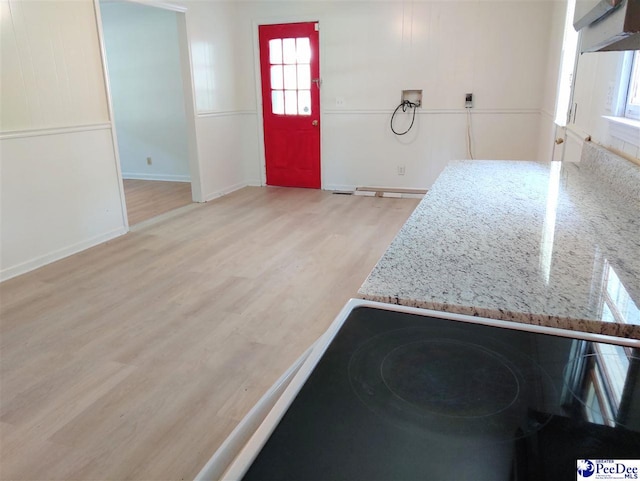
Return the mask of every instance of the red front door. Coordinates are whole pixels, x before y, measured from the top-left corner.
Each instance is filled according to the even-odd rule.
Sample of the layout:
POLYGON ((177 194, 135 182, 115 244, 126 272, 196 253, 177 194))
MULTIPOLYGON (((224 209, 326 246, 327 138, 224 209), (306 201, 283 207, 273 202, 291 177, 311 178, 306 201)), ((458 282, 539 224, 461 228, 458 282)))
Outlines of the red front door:
POLYGON ((267 185, 295 187, 321 188, 320 164, 319 36, 316 22, 301 23, 259 26, 259 34, 266 168, 267 185))

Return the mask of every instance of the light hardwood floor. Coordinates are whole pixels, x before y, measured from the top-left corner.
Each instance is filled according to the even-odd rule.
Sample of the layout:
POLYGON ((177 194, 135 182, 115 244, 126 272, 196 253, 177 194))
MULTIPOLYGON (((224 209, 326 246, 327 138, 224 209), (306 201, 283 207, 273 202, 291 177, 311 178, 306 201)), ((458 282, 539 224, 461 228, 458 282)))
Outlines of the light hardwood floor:
POLYGON ((192 201, 191 184, 184 182, 174 182, 124 179, 124 188, 129 225, 134 225, 157 216, 184 206, 189 205, 192 201))
POLYGON ((272 188, 247 188, 207 204, 197 205, 178 216, 150 225, 107 243, 0 284, 0 479, 109 479, 170 480, 192 479, 246 412, 299 355, 326 329, 348 298, 355 296, 358 288, 416 205, 418 200, 344 196, 315 190, 272 188))

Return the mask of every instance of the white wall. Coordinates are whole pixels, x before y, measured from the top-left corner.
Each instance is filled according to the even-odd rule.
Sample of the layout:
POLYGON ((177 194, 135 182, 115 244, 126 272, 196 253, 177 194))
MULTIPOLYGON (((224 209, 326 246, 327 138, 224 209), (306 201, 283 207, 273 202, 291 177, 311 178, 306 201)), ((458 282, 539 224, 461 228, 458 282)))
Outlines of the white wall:
POLYGON ((0 38, 2 67, 0 93, 0 131, 4 132, 74 125, 108 122, 108 112, 92 0, 50 1, 30 1, 0 0, 0 38))
MULTIPOLYGON (((464 93, 474 93, 475 107, 472 113, 473 151, 476 158, 511 159, 539 159, 539 132, 548 65, 551 31, 557 9, 553 2, 522 1, 446 2, 327 2, 238 2, 238 50, 253 53, 255 23, 319 19, 320 26, 322 93, 322 152, 323 186, 327 188, 345 188, 364 185, 399 187, 429 187, 450 160, 466 157, 466 112, 464 108, 464 93), (399 104, 401 89, 424 89, 423 106, 413 132, 404 138, 396 138, 387 127, 393 107, 399 104), (397 176, 397 165, 405 165, 406 175, 397 176), (338 106, 336 99, 344 99, 344 106, 338 106)), ((254 58, 244 55, 239 57, 236 93, 240 109, 257 111, 254 58)))
POLYGON ((563 50, 564 27, 566 15, 567 1, 552 2, 551 25, 548 33, 549 41, 547 49, 547 59, 544 78, 544 86, 541 107, 540 130, 538 153, 539 160, 548 161, 553 157, 556 134, 555 116, 557 95, 558 91, 563 50))
POLYGON ((101 2, 101 13, 116 128, 122 173, 124 178, 183 181, 190 181, 187 139, 187 129, 176 12, 132 3, 117 3, 101 2), (147 165, 147 157, 152 157, 152 165, 147 165))
POLYGON ((92 0, 77 0, 65 2, 1 0, 0 4, 1 60, 0 76, 1 123, 0 142, 0 279, 9 278, 123 233, 126 229, 115 153, 113 149, 94 8, 92 0))
MULTIPOLYGON (((183 0, 178 4, 187 8, 186 17, 192 68, 198 155, 200 160, 203 198, 209 200, 246 185, 259 185, 257 128, 255 116, 255 105, 248 109, 240 97, 247 92, 239 92, 239 85, 243 84, 242 73, 238 73, 237 64, 243 61, 243 55, 249 55, 249 62, 252 57, 250 39, 248 43, 250 49, 247 54, 246 46, 236 28, 238 20, 236 2, 207 2, 183 0)), ((250 92, 252 100, 256 97, 250 92)))
POLYGON ((51 135, 21 136, 0 141, 1 216, 2 278, 9 278, 110 239, 125 232, 110 128, 106 126, 95 130, 85 129, 51 135))

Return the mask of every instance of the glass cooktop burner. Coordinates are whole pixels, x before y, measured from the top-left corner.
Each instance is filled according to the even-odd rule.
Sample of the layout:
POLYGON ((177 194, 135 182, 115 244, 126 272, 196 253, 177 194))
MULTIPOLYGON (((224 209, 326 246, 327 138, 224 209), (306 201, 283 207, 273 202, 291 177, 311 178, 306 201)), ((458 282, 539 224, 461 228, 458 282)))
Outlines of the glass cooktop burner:
POLYGON ((491 481, 576 479, 576 459, 637 458, 640 451, 640 360, 634 350, 621 346, 362 307, 351 312, 244 476, 245 480, 420 480, 491 481))
POLYGON ((509 408, 517 399, 519 391, 518 377, 506 359, 498 354, 469 343, 458 343, 454 341, 441 340, 413 342, 399 346, 387 354, 382 361, 379 372, 386 388, 401 402, 407 403, 421 412, 438 415, 469 418, 491 416, 509 408))
POLYGON ((533 402, 538 408, 544 408, 540 399, 535 399, 541 382, 546 393, 553 399, 557 399, 557 393, 549 377, 536 362, 493 339, 487 339, 484 346, 474 342, 457 340, 465 337, 463 332, 450 331, 440 333, 428 328, 408 328, 390 331, 373 337, 356 350, 349 361, 348 370, 352 389, 363 404, 383 420, 403 429, 421 432, 425 435, 438 431, 455 432, 459 435, 475 434, 496 440, 520 437, 542 427, 544 423, 526 424, 526 412, 533 402))

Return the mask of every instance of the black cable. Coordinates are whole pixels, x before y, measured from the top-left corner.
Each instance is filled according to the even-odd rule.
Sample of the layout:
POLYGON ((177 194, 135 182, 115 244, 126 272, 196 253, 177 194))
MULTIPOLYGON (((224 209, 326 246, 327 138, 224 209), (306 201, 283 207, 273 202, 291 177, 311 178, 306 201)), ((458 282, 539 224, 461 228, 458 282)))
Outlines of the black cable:
POLYGON ((404 135, 408 133, 411 129, 413 125, 415 120, 416 110, 419 105, 408 100, 403 100, 396 108, 393 113, 391 118, 390 125, 392 132, 397 135, 404 135), (413 108, 413 114, 411 123, 407 130, 401 133, 395 131, 393 125, 393 121, 395 116, 400 108, 402 108, 402 112, 406 112, 408 108, 413 108))

